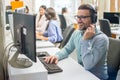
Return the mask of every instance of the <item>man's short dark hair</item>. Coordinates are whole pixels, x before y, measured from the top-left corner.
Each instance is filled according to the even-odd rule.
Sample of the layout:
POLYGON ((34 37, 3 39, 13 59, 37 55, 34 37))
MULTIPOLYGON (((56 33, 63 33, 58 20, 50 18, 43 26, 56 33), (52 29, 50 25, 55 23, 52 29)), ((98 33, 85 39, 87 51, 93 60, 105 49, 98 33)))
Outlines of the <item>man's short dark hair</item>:
POLYGON ((89 10, 91 18, 91 22, 94 23, 98 22, 97 21, 97 13, 93 6, 89 4, 83 4, 79 6, 78 10, 83 9, 89 10))

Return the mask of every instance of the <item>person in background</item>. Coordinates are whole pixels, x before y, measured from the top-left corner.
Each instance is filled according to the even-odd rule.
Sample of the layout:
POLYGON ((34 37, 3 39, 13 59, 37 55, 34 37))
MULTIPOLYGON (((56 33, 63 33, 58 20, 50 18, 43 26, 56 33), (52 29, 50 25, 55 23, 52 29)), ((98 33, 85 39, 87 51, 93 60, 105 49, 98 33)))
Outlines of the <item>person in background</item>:
POLYGON ((50 8, 47 9, 45 15, 47 19, 48 20, 49 20, 46 30, 44 33, 36 33, 36 35, 37 39, 46 40, 48 40, 53 43, 57 43, 61 42, 63 38, 62 35, 60 27, 59 28, 56 16, 56 13, 54 9, 50 7, 50 8))
POLYGON ((107 53, 109 44, 109 40, 107 36, 102 32, 96 29, 95 24, 97 20, 97 14, 94 8, 89 4, 83 4, 79 6, 77 15, 76 16, 77 21, 79 26, 79 30, 74 31, 74 32, 71 37, 67 44, 66 44, 64 48, 63 48, 58 52, 54 55, 52 55, 44 58, 47 63, 58 63, 58 60, 65 59, 63 58, 69 57, 67 56, 75 50, 73 49, 76 49, 77 59, 78 59, 78 63, 84 67, 84 68, 92 73, 102 80, 106 80, 108 78, 107 69, 107 53))
POLYGON ((29 12, 29 9, 27 5, 26 4, 25 9, 26 14, 30 13, 29 12))
POLYGON ((46 6, 45 5, 41 5, 39 9, 39 12, 36 17, 36 30, 37 32, 41 32, 44 33, 46 29, 48 22, 45 15, 46 10, 46 6))
POLYGON ((63 8, 62 9, 62 13, 61 11, 62 14, 65 18, 67 25, 68 26, 72 24, 77 23, 77 21, 71 16, 73 15, 70 15, 67 8, 65 7, 63 8))

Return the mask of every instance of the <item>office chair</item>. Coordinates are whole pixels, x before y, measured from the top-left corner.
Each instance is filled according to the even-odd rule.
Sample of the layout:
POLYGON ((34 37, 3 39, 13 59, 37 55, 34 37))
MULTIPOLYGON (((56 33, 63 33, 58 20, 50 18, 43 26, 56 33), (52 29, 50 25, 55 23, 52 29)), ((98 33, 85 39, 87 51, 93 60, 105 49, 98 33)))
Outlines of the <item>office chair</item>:
POLYGON ((109 77, 108 80, 116 80, 117 75, 118 71, 120 68, 120 40, 119 39, 109 38, 109 47, 107 59, 109 60, 107 60, 108 68, 108 73, 109 77))
POLYGON ((57 15, 59 16, 60 21, 60 25, 62 32, 62 34, 67 26, 67 24, 65 18, 62 14, 57 15))
POLYGON ((108 19, 99 19, 100 29, 103 33, 104 33, 109 37, 111 37, 111 34, 110 23, 108 19))
POLYGON ((75 29, 74 30, 73 24, 71 25, 66 28, 65 29, 63 33, 63 39, 61 43, 60 44, 59 48, 63 48, 69 40, 71 36, 75 29))

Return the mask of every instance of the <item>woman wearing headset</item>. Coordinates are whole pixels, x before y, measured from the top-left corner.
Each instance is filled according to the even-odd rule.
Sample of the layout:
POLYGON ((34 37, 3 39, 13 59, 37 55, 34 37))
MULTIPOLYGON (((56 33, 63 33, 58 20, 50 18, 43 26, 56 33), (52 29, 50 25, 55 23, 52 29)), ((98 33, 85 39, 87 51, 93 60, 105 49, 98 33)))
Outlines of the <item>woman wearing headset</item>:
POLYGON ((44 40, 48 40, 53 43, 58 43, 62 41, 63 37, 62 36, 61 29, 58 25, 58 24, 55 11, 54 9, 50 7, 50 8, 47 9, 45 15, 47 19, 48 20, 49 20, 48 24, 46 28, 46 31, 43 33, 36 33, 36 37, 39 39, 44 40))

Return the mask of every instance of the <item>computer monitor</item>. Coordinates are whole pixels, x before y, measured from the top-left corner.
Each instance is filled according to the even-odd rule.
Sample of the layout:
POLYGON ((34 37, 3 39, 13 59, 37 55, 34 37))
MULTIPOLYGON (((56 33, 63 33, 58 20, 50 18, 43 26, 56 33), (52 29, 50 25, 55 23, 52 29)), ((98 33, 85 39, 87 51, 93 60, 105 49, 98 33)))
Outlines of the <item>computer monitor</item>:
POLYGON ((32 66, 32 63, 27 59, 20 58, 19 60, 18 56, 19 54, 23 54, 25 55, 30 59, 35 62, 36 62, 36 42, 35 27, 35 15, 25 14, 17 13, 13 13, 14 33, 14 42, 15 46, 17 49, 16 53, 15 54, 9 62, 13 67, 23 68, 27 67, 32 66))
POLYGON ((104 14, 103 18, 108 19, 109 20, 111 24, 119 24, 120 13, 116 12, 104 12, 103 16, 104 14))
POLYGON ((25 10, 26 12, 26 8, 24 7, 19 7, 21 8, 17 8, 16 7, 15 12, 20 13, 26 13, 25 10))

